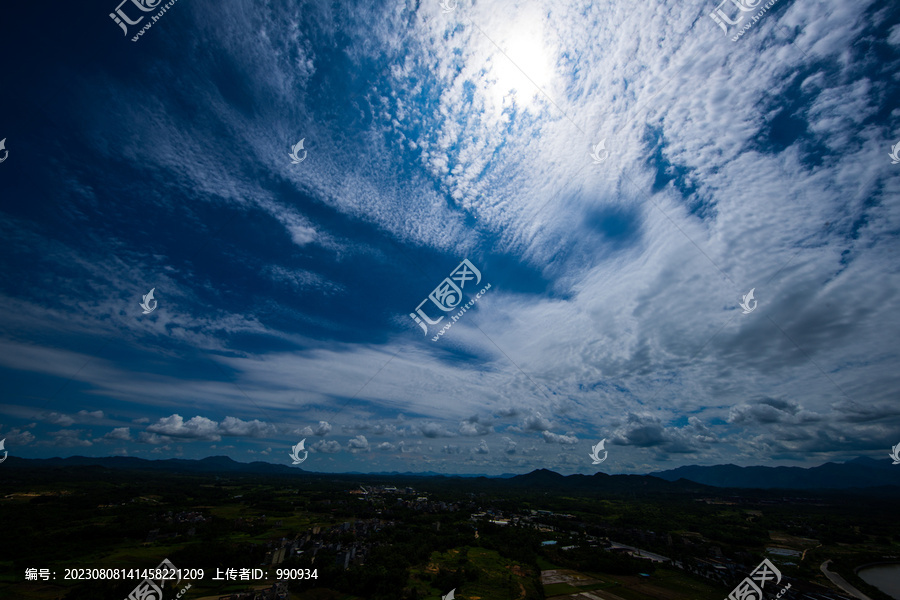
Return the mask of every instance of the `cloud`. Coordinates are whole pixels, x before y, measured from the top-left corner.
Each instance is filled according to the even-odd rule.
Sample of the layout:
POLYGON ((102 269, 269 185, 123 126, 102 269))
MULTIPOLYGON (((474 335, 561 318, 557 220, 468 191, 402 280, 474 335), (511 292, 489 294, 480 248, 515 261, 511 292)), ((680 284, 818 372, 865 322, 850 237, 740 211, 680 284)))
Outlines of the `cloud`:
POLYGON ((34 435, 27 431, 23 431, 18 428, 13 428, 6 432, 1 434, 0 435, 0 439, 5 439, 7 450, 16 446, 25 446, 31 444, 35 439, 34 435))
POLYGON ((456 435, 449 431, 443 426, 434 422, 425 422, 417 425, 416 428, 422 436, 429 438, 450 437, 456 435))
POLYGON ((348 441, 348 449, 352 452, 369 452, 370 450, 369 443, 365 436, 359 435, 348 441))
POLYGON ((120 428, 115 428, 102 437, 102 441, 130 441, 132 440, 130 432, 130 428, 126 427, 118 427, 120 428))
POLYGON ((495 414, 500 417, 514 417, 518 416, 522 412, 519 408, 513 407, 504 407, 506 408, 501 408, 495 411, 495 414))
POLYGON ((459 422, 458 433, 463 436, 482 436, 493 432, 494 428, 490 423, 484 422, 478 415, 474 415, 465 420, 459 422))
POLYGON ((441 448, 441 453, 448 454, 457 454, 461 453, 461 448, 456 445, 446 445, 441 448))
POLYGON ((389 442, 385 441, 378 444, 376 447, 377 450, 387 452, 392 452, 396 450, 396 446, 389 442))
POLYGON ((542 432, 542 436, 545 442, 548 443, 568 445, 573 445, 579 441, 573 432, 569 432, 565 435, 561 435, 555 434, 546 430, 542 432))
MULTIPOLYGON (((270 436, 276 433, 276 429, 273 425, 257 420, 245 421, 235 417, 227 417, 219 423, 204 417, 196 416, 185 422, 179 414, 174 414, 168 417, 162 418, 145 428, 147 433, 161 436, 161 439, 170 440, 175 438, 194 441, 220 441, 223 436, 229 437, 262 438, 270 436)), ((154 438, 146 436, 139 436, 139 440, 148 443, 156 443, 154 438)))
POLYGON ((276 427, 258 420, 246 421, 233 417, 226 417, 218 426, 219 433, 224 436, 235 436, 251 438, 261 438, 273 435, 276 431, 276 427))
POLYGON ((345 433, 370 432, 372 435, 381 436, 404 436, 410 433, 407 428, 399 428, 395 425, 391 423, 385 423, 381 422, 369 423, 358 423, 342 425, 341 430, 345 433))
POLYGON ((311 452, 318 453, 334 454, 339 452, 342 450, 340 443, 334 440, 320 440, 308 446, 308 447, 311 452))
POLYGON ((89 447, 93 445, 93 441, 86 439, 82 439, 82 435, 87 432, 84 430, 60 430, 62 431, 52 432, 49 434, 53 439, 49 442, 38 442, 42 445, 49 445, 57 447, 89 447))
POLYGON ((612 443, 619 445, 629 445, 641 448, 652 448, 657 450, 659 456, 666 454, 694 453, 707 450, 714 444, 720 443, 720 439, 696 416, 688 417, 686 425, 680 427, 669 425, 664 425, 658 417, 647 414, 628 413, 625 424, 617 428, 612 437, 612 443))
POLYGON ((550 428, 551 424, 549 420, 545 418, 538 412, 524 419, 521 426, 522 431, 543 431, 550 428))
POLYGON ((90 412, 85 410, 81 410, 76 414, 83 417, 90 417, 96 419, 104 419, 104 413, 102 410, 98 410, 90 412))
POLYGON ((169 417, 159 419, 155 424, 147 426, 146 431, 168 437, 204 441, 221 441, 218 424, 214 421, 204 417, 196 416, 185 422, 179 414, 174 414, 169 417))
POLYGON ((42 415, 42 419, 50 423, 61 426, 66 427, 73 424, 75 421, 74 419, 66 415, 54 412, 42 415))
MULTIPOLYGON (((242 20, 240 5, 210 8, 217 16, 193 32, 206 45, 236 57, 229 66, 230 91, 193 72, 220 68, 212 58, 147 74, 139 92, 113 81, 96 102, 103 64, 85 60, 70 95, 97 135, 68 135, 75 145, 49 172, 27 173, 61 198, 59 217, 79 224, 84 236, 62 236, 43 215, 3 213, 0 230, 9 246, 3 270, 32 285, 2 294, 0 360, 14 390, 72 379, 40 424, 69 427, 98 419, 97 401, 155 416, 133 422, 139 443, 268 437, 275 426, 226 414, 272 414, 311 414, 354 397, 339 416, 350 435, 387 436, 407 456, 378 459, 419 460, 399 438, 486 439, 497 428, 510 438, 493 455, 519 460, 540 433, 539 453, 569 452, 571 435, 606 437, 635 465, 693 451, 712 461, 828 460, 850 449, 874 453, 900 426, 893 367, 898 357, 900 280, 895 273, 898 177, 886 154, 897 132, 896 81, 866 55, 845 52, 875 38, 900 48, 900 29, 873 0, 800 3, 765 15, 731 53, 719 27, 689 3, 667 2, 648 12, 625 0, 607 2, 467 4, 468 27, 443 17, 435 1, 413 9, 351 3, 306 20, 291 3, 279 3, 257 20, 242 20), (464 255, 471 257, 495 287, 436 344, 424 338, 408 314, 464 255), (100 335, 114 335, 137 353, 105 358, 80 352, 100 335), (219 244, 226 265, 171 259, 197 244, 219 244), (108 190, 121 190, 150 211, 140 218, 114 211, 108 190), (349 43, 336 64, 314 40, 334 38, 339 25, 349 43), (155 285, 161 306, 151 316, 135 318, 136 301, 155 285), (359 71, 389 65, 365 95, 353 97, 359 71), (304 135, 311 161, 291 167, 285 153, 304 135), (83 155, 96 165, 114 159, 129 167, 98 175, 80 168, 83 155), (202 123, 183 110, 182 97, 195 98, 213 112, 202 123), (588 151, 604 138, 611 154, 603 165, 591 164, 588 151), (754 287, 759 310, 743 316, 736 302, 754 287), (397 262, 402 253, 426 256, 419 274, 397 262), (166 243, 133 242, 165 223, 166 243), (181 406, 210 417, 156 418, 181 406), (218 369, 188 374, 198 355, 213 361, 218 369), (230 244, 226 226, 240 214, 240 244, 230 244), (409 420, 380 421, 405 410, 409 420), (31 276, 38 259, 44 277, 31 276)), ((3 419, 31 420, 31 408, 3 406, 3 419)), ((355 469, 362 455, 335 457, 340 468, 355 469)), ((330 433, 312 424, 297 431, 322 438, 330 433)), ((459 462, 436 451, 449 470, 459 462)))
POLYGON ((502 441, 506 443, 506 448, 505 446, 504 452, 511 455, 516 453, 517 443, 508 437, 501 437, 502 441))
POLYGON ((411 453, 419 449, 420 442, 415 444, 411 444, 405 441, 406 440, 401 440, 397 445, 401 452, 402 453, 411 453))
POLYGON ((786 422, 798 422, 801 418, 805 420, 811 418, 815 419, 814 415, 807 414, 803 417, 797 418, 803 410, 800 404, 793 401, 770 398, 765 398, 754 404, 743 403, 732 407, 729 413, 727 421, 732 424, 751 425, 762 425, 786 422))
POLYGON ((164 436, 159 435, 155 433, 149 433, 145 431, 138 433, 138 442, 153 445, 159 445, 166 444, 171 438, 164 436))
POLYGON ((300 434, 300 435, 309 436, 313 435, 321 437, 328 435, 332 429, 332 425, 326 421, 319 421, 318 425, 314 429, 310 426, 306 426, 296 432, 300 434))
POLYGON ((469 451, 474 454, 489 454, 489 449, 488 445, 485 440, 482 439, 478 445, 474 447, 469 451))
POLYGON ((327 295, 332 295, 340 293, 344 290, 343 286, 329 281, 322 276, 307 270, 301 269, 290 269, 277 265, 273 265, 268 268, 267 273, 272 280, 281 283, 286 284, 292 289, 299 292, 315 292, 327 295))

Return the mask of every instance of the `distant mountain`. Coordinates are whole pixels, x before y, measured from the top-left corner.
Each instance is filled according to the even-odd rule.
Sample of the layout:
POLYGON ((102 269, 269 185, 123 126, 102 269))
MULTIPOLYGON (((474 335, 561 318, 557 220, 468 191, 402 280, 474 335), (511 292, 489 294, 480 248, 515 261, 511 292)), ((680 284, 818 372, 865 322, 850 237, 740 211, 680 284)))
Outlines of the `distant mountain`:
MULTIPOLYGON (((482 474, 459 474, 455 473, 451 474, 430 471, 418 472, 399 472, 395 471, 387 472, 383 471, 375 472, 365 472, 352 471, 341 473, 345 475, 361 475, 384 476, 411 477, 430 477, 453 478, 467 478, 490 477, 496 476, 489 476, 482 474)), ((513 475, 502 475, 496 477, 501 478, 515 476, 513 475)))
POLYGON ((859 488, 885 488, 885 492, 893 494, 900 488, 900 465, 892 467, 890 459, 878 460, 862 457, 843 463, 828 463, 812 468, 790 467, 740 467, 732 464, 711 466, 686 466, 645 475, 611 475, 600 472, 590 475, 575 474, 567 476, 545 469, 539 469, 526 474, 515 475, 509 474, 492 477, 468 474, 443 474, 434 472, 328 473, 309 472, 295 466, 262 462, 240 463, 226 456, 215 456, 198 460, 176 459, 152 460, 133 457, 91 457, 75 456, 66 458, 26 459, 11 456, 1 467, 5 470, 96 468, 115 470, 248 475, 270 475, 342 478, 363 477, 450 480, 466 478, 470 485, 484 485, 491 489, 510 488, 539 490, 546 489, 618 493, 708 492, 710 487, 755 489, 840 490, 859 488))
POLYGON ((645 493, 658 493, 675 492, 679 493, 708 491, 708 486, 685 480, 679 481, 669 481, 648 475, 611 475, 600 472, 590 475, 575 474, 567 476, 545 469, 539 469, 527 474, 515 476, 497 483, 504 486, 524 488, 532 490, 567 490, 589 492, 624 493, 638 492, 645 493))
POLYGON ((36 468, 101 467, 111 469, 124 470, 175 471, 197 473, 206 473, 277 474, 300 474, 305 473, 301 468, 258 461, 249 463, 240 463, 226 456, 207 457, 199 460, 176 459, 150 460, 134 457, 93 457, 74 456, 65 458, 33 459, 24 459, 12 456, 3 467, 14 468, 36 468))
POLYGON ((890 459, 878 460, 865 457, 860 457, 844 463, 827 463, 813 468, 791 467, 768 467, 764 466, 740 467, 732 464, 711 466, 686 466, 650 474, 655 477, 669 481, 683 479, 715 487, 767 489, 837 489, 866 488, 886 486, 900 486, 900 466, 892 466, 890 459))

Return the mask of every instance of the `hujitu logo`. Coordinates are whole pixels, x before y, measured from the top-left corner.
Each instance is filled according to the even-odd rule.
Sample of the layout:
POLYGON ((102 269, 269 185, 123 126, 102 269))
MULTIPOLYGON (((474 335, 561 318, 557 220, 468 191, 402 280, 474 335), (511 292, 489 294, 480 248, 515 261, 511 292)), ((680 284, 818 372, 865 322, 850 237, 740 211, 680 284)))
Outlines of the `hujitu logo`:
POLYGON ((739 304, 743 310, 742 314, 749 314, 756 309, 758 303, 754 298, 754 294, 755 288, 752 288, 747 295, 742 296, 742 300, 739 304), (752 300, 752 306, 749 304, 752 300))
POLYGON ((605 450, 604 445, 606 440, 605 438, 596 445, 592 447, 592 453, 588 455, 592 460, 593 465, 599 464, 606 460, 609 452, 605 450), (604 456, 600 459, 599 455, 600 450, 604 452, 604 456))
POLYGON ((152 12, 158 8, 163 0, 123 0, 117 7, 114 12, 109 15, 122 29, 126 38, 128 34, 127 25, 136 25, 144 19, 144 16, 141 16, 135 20, 130 19, 128 15, 123 11, 122 6, 129 1, 142 12, 152 12))
POLYGON ((292 164, 299 164, 307 157, 307 152, 304 148, 304 144, 305 138, 302 138, 296 145, 292 146, 292 150, 289 156, 291 158, 292 164), (298 153, 302 150, 303 152, 302 158, 298 153))
POLYGON ((308 451, 305 451, 305 438, 296 445, 292 447, 292 453, 289 453, 289 456, 293 459, 292 465, 300 464, 306 460, 308 456, 308 451), (299 458, 299 452, 304 452, 303 458, 299 458))
POLYGON ((148 314, 154 311, 158 307, 158 302, 154 298, 153 293, 154 295, 155 288, 152 288, 148 294, 142 296, 143 301, 139 304, 143 310, 143 314, 148 314))
POLYGON ((763 0, 723 0, 718 6, 716 10, 709 15, 723 30, 728 35, 728 26, 736 26, 744 19, 745 13, 756 10, 763 0), (738 12, 736 12, 732 9, 730 16, 724 11, 722 7, 730 2, 737 8, 738 12))
POLYGON ((451 312, 459 306, 463 298, 463 290, 467 282, 474 280, 475 285, 479 284, 482 278, 481 272, 468 259, 464 259, 451 273, 449 277, 445 278, 416 308, 416 312, 409 315, 422 329, 425 335, 429 335, 427 325, 436 325, 442 321, 446 315, 442 315, 435 319, 430 318, 422 307, 430 300, 433 305, 444 312, 451 312))

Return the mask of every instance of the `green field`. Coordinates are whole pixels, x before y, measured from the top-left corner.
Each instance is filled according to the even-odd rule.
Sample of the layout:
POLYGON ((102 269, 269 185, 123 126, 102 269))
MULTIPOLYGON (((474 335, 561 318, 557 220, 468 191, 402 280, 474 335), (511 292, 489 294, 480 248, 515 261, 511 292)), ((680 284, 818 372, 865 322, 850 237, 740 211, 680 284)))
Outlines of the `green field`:
POLYGON ((599 580, 603 583, 580 586, 567 583, 557 583, 544 586, 545 597, 565 595, 594 590, 605 589, 625 600, 720 600, 728 591, 701 581, 676 569, 657 569, 655 573, 648 578, 631 576, 616 576, 603 573, 583 572, 573 571, 586 577, 599 580))
POLYGON ((452 549, 444 553, 433 552, 427 565, 421 565, 410 570, 409 588, 415 588, 417 596, 423 600, 438 600, 450 590, 435 588, 435 577, 441 569, 450 572, 463 571, 468 574, 467 579, 456 587, 455 597, 460 600, 474 599, 519 600, 540 598, 537 582, 537 573, 534 569, 501 556, 497 551, 468 546, 464 548, 452 549))

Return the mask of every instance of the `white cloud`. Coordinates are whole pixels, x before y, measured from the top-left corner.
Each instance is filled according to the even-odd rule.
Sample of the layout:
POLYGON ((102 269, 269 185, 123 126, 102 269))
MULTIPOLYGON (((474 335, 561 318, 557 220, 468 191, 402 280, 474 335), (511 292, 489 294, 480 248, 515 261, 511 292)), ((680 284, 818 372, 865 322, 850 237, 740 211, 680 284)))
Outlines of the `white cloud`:
POLYGON ((349 440, 347 445, 350 452, 369 452, 370 450, 369 443, 365 436, 359 435, 349 440))
MULTIPOLYGON (((267 224, 271 256, 238 239, 226 255, 230 266, 259 274, 297 297, 295 304, 255 288, 246 307, 210 299, 234 297, 235 289, 217 290, 211 273, 139 247, 129 257, 68 246, 37 224, 3 218, 0 227, 13 248, 42 248, 42 260, 91 283, 89 294, 50 275, 52 304, 4 295, 0 363, 12 372, 73 380, 84 393, 146 408, 154 416, 193 406, 212 417, 136 419, 142 443, 274 436, 278 425, 222 415, 250 412, 247 395, 263 410, 325 417, 338 400, 356 398, 335 421, 345 432, 392 438, 386 444, 410 455, 417 446, 395 441, 401 437, 447 438, 486 437, 501 429, 507 458, 549 449, 523 450, 529 435, 568 448, 574 435, 607 437, 638 464, 685 452, 711 460, 771 460, 772 452, 876 447, 900 426, 892 367, 896 362, 900 278, 895 271, 898 181, 887 157, 899 114, 888 102, 893 82, 847 51, 880 29, 896 48, 900 31, 871 0, 793 3, 762 18, 736 46, 694 5, 665 1, 649 11, 630 1, 520 4, 499 0, 444 17, 435 2, 418 7, 340 6, 311 38, 296 28, 298 7, 272 8, 262 37, 259 22, 239 19, 241 7, 219 8, 203 42, 239 57, 235 74, 260 118, 251 119, 210 80, 182 81, 229 135, 228 144, 200 123, 184 121, 156 78, 146 80, 142 103, 113 84, 112 105, 88 102, 83 88, 72 95, 98 129, 89 150, 163 176, 166 185, 187 190, 202 208, 176 213, 178 198, 147 184, 135 201, 190 218, 226 206, 267 224), (420 283, 369 240, 349 241, 332 232, 349 221, 394 243, 438 254, 477 256, 485 238, 494 244, 480 264, 495 288, 435 346, 408 337, 410 305, 373 306, 373 330, 361 331, 353 319, 314 309, 305 294, 365 298, 381 298, 386 284, 417 300, 447 273, 435 267, 420 283), (335 126, 303 98, 318 63, 312 37, 328 39, 337 22, 364 43, 347 50, 353 65, 392 55, 385 77, 351 104, 364 127, 335 126), (114 359, 20 341, 114 334, 160 361, 144 369, 123 367, 114 359), (165 339, 208 354, 230 377, 183 377, 165 366, 183 360, 165 339), (345 275, 336 265, 348 253, 391 268, 397 279, 373 282, 345 275), (156 285, 161 305, 151 318, 134 319, 135 299, 156 285), (311 161, 292 169, 285 152, 306 135, 311 161), (759 310, 741 316, 736 300, 755 287, 759 310), (601 166, 590 163, 588 151, 604 137, 611 155, 601 166), (241 343, 247 338, 276 340, 275 350, 241 343), (404 424, 381 419, 401 411, 413 415, 404 424)), ((93 236, 91 217, 106 223, 103 203, 74 169, 62 165, 59 179, 80 196, 60 205, 93 236)), ((65 427, 106 416, 83 410, 73 416, 51 411, 41 421, 65 427)), ((332 425, 289 425, 304 435, 325 437, 332 425)), ((91 444, 87 436, 56 435, 64 443, 91 444)), ((33 420, 21 406, 11 417, 33 420)))
POLYGON ((317 453, 322 452, 320 453, 332 454, 340 452, 342 450, 340 443, 334 440, 320 440, 308 446, 308 447, 311 452, 317 453))
POLYGON ((18 428, 13 428, 8 431, 1 434, 3 439, 7 440, 5 444, 7 451, 17 446, 25 446, 31 444, 35 439, 34 435, 27 431, 23 431, 18 428))
POLYGON ((73 424, 75 421, 74 419, 66 415, 54 412, 52 412, 42 416, 43 420, 53 424, 63 426, 65 427, 73 424))
POLYGON ((96 419, 104 419, 104 412, 101 410, 91 411, 91 412, 84 410, 80 410, 77 414, 82 417, 90 417, 96 419))
POLYGON ((573 445, 579 441, 573 432, 569 432, 565 435, 560 435, 546 430, 541 433, 543 438, 546 443, 550 443, 568 445, 573 445))
POLYGON ((48 433, 53 439, 50 441, 44 441, 38 442, 38 445, 48 445, 56 447, 89 447, 93 445, 93 441, 82 437, 82 435, 91 435, 84 430, 63 430, 55 432, 48 433))
POLYGON ((105 441, 130 441, 132 440, 130 432, 130 428, 126 427, 118 427, 104 435, 102 439, 105 441))
POLYGON ((313 435, 321 437, 328 435, 331 432, 332 428, 331 424, 326 421, 319 421, 318 425, 314 428, 310 426, 306 426, 296 432, 302 435, 307 436, 313 435))
POLYGON ((145 431, 168 437, 174 437, 207 441, 217 441, 221 439, 216 422, 204 417, 196 416, 185 422, 179 414, 174 414, 169 417, 159 419, 156 423, 148 426, 145 431))
POLYGON ((463 436, 482 436, 493 432, 494 428, 490 423, 485 421, 477 415, 475 415, 465 420, 459 422, 458 433, 463 436))
POLYGON ((228 416, 219 424, 218 429, 220 435, 253 438, 260 438, 270 436, 275 433, 275 427, 271 425, 258 420, 246 421, 233 417, 228 416))

